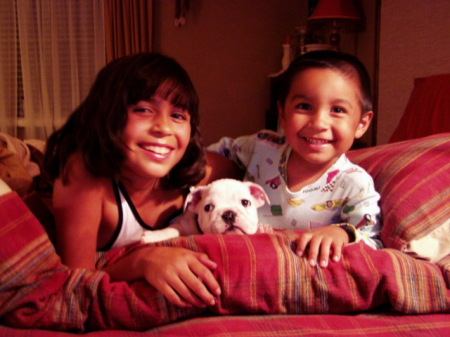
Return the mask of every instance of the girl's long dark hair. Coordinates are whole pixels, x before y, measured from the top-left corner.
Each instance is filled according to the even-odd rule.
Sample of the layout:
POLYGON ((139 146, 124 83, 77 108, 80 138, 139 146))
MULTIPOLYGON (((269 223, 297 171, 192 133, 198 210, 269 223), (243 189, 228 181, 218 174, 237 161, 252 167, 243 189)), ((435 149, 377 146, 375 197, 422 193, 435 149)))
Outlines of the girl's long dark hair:
POLYGON ((191 139, 185 154, 178 164, 170 172, 166 180, 172 188, 182 188, 196 184, 204 177, 206 161, 202 140, 199 130, 199 100, 195 89, 189 76, 182 66, 172 58, 157 53, 143 53, 128 56, 112 61, 99 72, 93 85, 87 97, 76 110, 72 112, 64 126, 52 134, 48 139, 45 157, 45 170, 52 180, 61 177, 64 183, 67 176, 66 167, 69 156, 76 152, 81 153, 83 161, 87 169, 95 176, 113 178, 117 176, 125 159, 125 146, 122 135, 127 122, 127 108, 142 100, 149 100, 156 93, 173 104, 189 111, 191 118, 191 139))

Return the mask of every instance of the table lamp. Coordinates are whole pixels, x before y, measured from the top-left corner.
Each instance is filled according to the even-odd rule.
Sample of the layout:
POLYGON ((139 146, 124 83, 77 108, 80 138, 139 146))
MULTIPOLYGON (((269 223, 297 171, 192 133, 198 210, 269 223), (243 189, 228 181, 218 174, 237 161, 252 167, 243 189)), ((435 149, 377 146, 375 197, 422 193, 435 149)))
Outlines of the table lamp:
POLYGON ((307 20, 308 28, 312 30, 317 29, 319 30, 330 31, 329 42, 337 50, 339 50, 340 38, 340 32, 357 32, 361 30, 363 21, 361 16, 353 0, 320 0, 310 17, 307 20))

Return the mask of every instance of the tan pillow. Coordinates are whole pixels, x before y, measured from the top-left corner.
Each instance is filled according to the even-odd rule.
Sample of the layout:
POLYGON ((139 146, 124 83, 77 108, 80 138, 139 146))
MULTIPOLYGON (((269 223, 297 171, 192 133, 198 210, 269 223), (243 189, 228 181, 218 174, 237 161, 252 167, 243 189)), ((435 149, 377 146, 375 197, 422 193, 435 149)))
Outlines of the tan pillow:
POLYGON ((450 254, 450 218, 448 220, 424 236, 420 238, 414 239, 407 243, 404 248, 404 252, 417 257, 422 258, 434 263, 440 260, 446 256, 450 254))
POLYGON ((21 196, 26 195, 30 188, 32 184, 32 178, 27 171, 19 157, 11 151, 7 149, 6 144, 0 140, 0 177, 11 189, 15 191, 21 196))

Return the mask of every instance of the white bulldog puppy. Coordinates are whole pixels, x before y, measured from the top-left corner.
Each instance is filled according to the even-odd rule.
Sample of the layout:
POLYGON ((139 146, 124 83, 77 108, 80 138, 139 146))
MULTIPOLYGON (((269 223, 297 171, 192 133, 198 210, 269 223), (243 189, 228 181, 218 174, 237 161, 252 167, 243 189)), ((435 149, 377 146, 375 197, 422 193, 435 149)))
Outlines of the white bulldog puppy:
POLYGON ((267 195, 261 186, 255 183, 249 182, 244 182, 233 179, 221 179, 213 182, 206 186, 193 187, 185 200, 184 213, 172 221, 169 227, 160 230, 146 231, 143 235, 141 242, 144 243, 155 242, 177 237, 181 235, 186 235, 207 233, 218 234, 240 234, 273 233, 272 226, 260 224, 258 218, 257 209, 266 203, 270 203, 267 195))

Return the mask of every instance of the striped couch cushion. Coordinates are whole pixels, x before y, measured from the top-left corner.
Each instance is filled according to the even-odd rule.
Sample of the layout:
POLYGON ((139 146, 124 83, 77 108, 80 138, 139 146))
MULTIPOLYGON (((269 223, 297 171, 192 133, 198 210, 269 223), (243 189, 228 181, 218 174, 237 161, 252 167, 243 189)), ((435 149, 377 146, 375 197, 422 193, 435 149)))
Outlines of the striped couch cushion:
MULTIPOLYGON (((381 205, 385 223, 382 236, 389 249, 374 250, 362 243, 346 246, 341 261, 326 268, 314 268, 294 254, 293 247, 296 234, 290 231, 249 236, 239 235, 204 235, 185 237, 154 244, 168 246, 180 246, 205 253, 219 265, 214 273, 222 289, 222 294, 215 305, 207 309, 175 307, 145 281, 112 283, 105 272, 68 268, 61 264, 44 230, 16 193, 0 196, 0 319, 2 323, 19 327, 82 331, 101 329, 123 329, 142 330, 190 317, 214 314, 219 315, 254 314, 335 314, 354 313, 382 308, 405 314, 450 313, 449 256, 435 264, 410 257, 393 248, 405 249, 412 240, 425 236, 437 228, 444 226, 449 218, 449 155, 450 133, 352 152, 349 157, 364 167, 374 176, 375 184, 382 197, 381 205)), ((110 264, 136 249, 143 249, 139 244, 106 252, 99 260, 99 266, 110 264)))
POLYGON ((383 221, 382 239, 387 247, 399 249, 405 252, 409 252, 420 258, 436 261, 450 253, 449 231, 450 227, 450 133, 444 133, 418 139, 383 145, 365 149, 350 151, 349 157, 353 162, 362 166, 373 176, 376 189, 381 195, 381 206, 383 221))
MULTIPOLYGON (((42 227, 16 194, 11 193, 0 197, 0 317, 1 323, 17 327, 80 331, 107 329, 143 330, 190 317, 214 314, 225 315, 248 314, 343 314, 383 308, 406 314, 417 314, 450 312, 450 291, 447 287, 440 266, 415 259, 393 249, 374 250, 362 243, 346 246, 340 263, 331 263, 328 268, 311 267, 304 259, 297 256, 292 248, 296 237, 295 232, 287 231, 273 234, 245 235, 202 235, 183 237, 154 244, 168 246, 180 246, 205 253, 219 265, 214 272, 223 292, 214 305, 207 309, 195 308, 180 308, 171 304, 157 291, 145 281, 137 281, 130 284, 123 282, 111 282, 105 272, 80 269, 70 269, 62 265, 42 227)), ((138 244, 109 251, 98 261, 105 264, 111 263, 136 249, 146 248, 138 244)))

